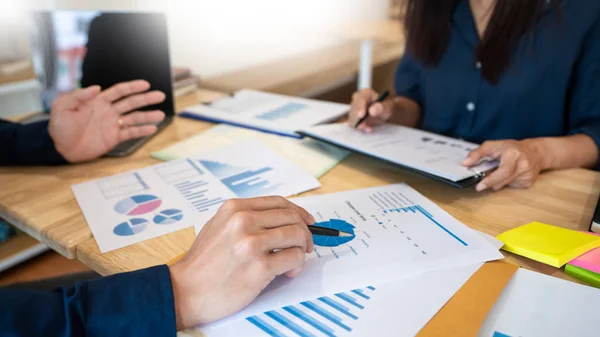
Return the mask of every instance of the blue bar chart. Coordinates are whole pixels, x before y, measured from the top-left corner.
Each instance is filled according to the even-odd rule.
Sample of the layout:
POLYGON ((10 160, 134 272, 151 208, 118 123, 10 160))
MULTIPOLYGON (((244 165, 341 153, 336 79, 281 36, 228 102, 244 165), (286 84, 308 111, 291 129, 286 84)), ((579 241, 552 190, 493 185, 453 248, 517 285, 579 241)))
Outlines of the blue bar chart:
POLYGON ((201 213, 206 212, 215 206, 223 203, 227 198, 210 187, 209 182, 202 168, 195 164, 193 160, 186 159, 158 167, 157 172, 163 180, 175 188, 197 212, 201 213))
POLYGON ((214 161, 204 160, 200 160, 200 163, 220 180, 225 186, 239 197, 244 198, 262 195, 266 195, 278 188, 282 184, 272 184, 265 175, 274 169, 271 167, 264 167, 255 169, 251 169, 233 166, 228 164, 214 161))
POLYGON ((280 119, 285 119, 289 117, 294 114, 298 113, 307 108, 308 107, 304 104, 293 102, 288 103, 268 111, 259 114, 255 116, 258 119, 269 121, 274 121, 280 119))
MULTIPOLYGON (((406 213, 419 214, 426 218, 444 232, 448 234, 462 245, 468 247, 468 243, 448 229, 448 228, 436 220, 431 213, 421 206, 415 204, 400 193, 390 192, 385 192, 383 193, 379 192, 373 194, 368 198, 374 203, 375 203, 382 212, 383 217, 388 214, 406 213)), ((384 224, 381 221, 380 224, 384 224)))
POLYGON ((262 314, 246 318, 254 327, 261 330, 265 336, 280 337, 290 337, 294 336, 307 337, 327 336, 331 337, 343 335, 352 331, 353 322, 360 319, 361 313, 367 306, 375 289, 373 286, 362 289, 357 289, 347 292, 321 297, 315 300, 302 302, 296 305, 286 306, 280 309, 266 312, 262 314))

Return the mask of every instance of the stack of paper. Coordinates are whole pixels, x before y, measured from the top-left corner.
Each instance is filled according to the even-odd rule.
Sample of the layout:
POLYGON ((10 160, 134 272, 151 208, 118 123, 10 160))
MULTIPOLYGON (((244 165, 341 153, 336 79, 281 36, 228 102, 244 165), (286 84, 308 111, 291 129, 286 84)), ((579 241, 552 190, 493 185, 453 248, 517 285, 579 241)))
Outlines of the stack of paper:
POLYGON ((595 248, 600 247, 600 237, 585 233, 540 223, 534 222, 508 231, 498 236, 498 239, 502 241, 505 245, 503 249, 510 252, 559 268, 568 262, 588 251, 595 248))
MULTIPOLYGON (((572 260, 565 267, 565 271, 566 273, 595 287, 600 288, 600 248, 596 248, 572 260)), ((599 234, 589 233, 590 235, 600 236, 599 234)))

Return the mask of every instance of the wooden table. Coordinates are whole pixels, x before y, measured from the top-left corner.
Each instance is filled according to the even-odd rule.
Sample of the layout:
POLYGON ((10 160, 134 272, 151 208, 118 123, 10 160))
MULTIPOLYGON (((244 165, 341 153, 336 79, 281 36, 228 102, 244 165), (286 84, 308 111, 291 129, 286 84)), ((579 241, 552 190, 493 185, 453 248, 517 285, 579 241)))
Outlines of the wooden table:
MULTIPOLYGON (((190 228, 104 254, 100 253, 80 210, 70 190, 72 184, 147 166, 159 162, 148 156, 151 152, 183 139, 212 126, 206 123, 184 119, 176 119, 175 123, 158 135, 132 156, 120 159, 106 158, 90 163, 74 166, 42 168, 5 168, 0 171, 0 216, 7 216, 23 230, 68 257, 75 257, 103 275, 134 270, 164 263, 184 252, 190 247, 194 239, 194 231, 190 228)), ((324 187, 304 194, 312 195, 406 182, 458 219, 470 227, 495 236, 504 231, 532 221, 539 221, 572 229, 587 230, 600 190, 600 174, 593 171, 580 169, 550 172, 543 174, 534 186, 527 190, 508 189, 495 193, 477 193, 472 189, 459 190, 362 155, 352 155, 320 179, 324 187)), ((527 268, 566 279, 571 279, 558 269, 507 253, 508 260, 527 268)), ((179 109, 202 100, 210 100, 219 97, 219 93, 202 92, 179 100, 179 109)))
MULTIPOLYGON (((176 118, 173 124, 150 140, 143 148, 125 159, 113 158, 105 158, 85 164, 59 167, 16 167, 0 168, 0 216, 32 237, 46 244, 56 251, 69 258, 75 258, 77 245, 91 238, 91 233, 77 204, 70 189, 73 184, 158 163, 159 161, 151 158, 149 154, 166 146, 184 139, 209 127, 208 124, 176 118)), ((223 93, 201 90, 195 93, 179 98, 177 106, 178 111, 187 106, 222 97, 223 93)))
MULTIPOLYGON (((495 236, 507 230, 532 221, 539 221, 572 229, 587 230, 600 190, 600 173, 581 169, 550 172, 543 174, 535 185, 527 190, 508 189, 495 193, 478 193, 471 189, 460 190, 367 157, 354 154, 320 179, 323 187, 302 195, 314 195, 405 182, 416 189, 452 215, 470 227, 495 236)), ((103 275, 133 270, 166 263, 171 259, 186 251, 194 241, 194 229, 187 229, 104 254, 100 253, 94 239, 89 239, 78 246, 77 258, 103 275)), ((536 271, 566 279, 573 280, 561 270, 505 252, 508 261, 536 271)))

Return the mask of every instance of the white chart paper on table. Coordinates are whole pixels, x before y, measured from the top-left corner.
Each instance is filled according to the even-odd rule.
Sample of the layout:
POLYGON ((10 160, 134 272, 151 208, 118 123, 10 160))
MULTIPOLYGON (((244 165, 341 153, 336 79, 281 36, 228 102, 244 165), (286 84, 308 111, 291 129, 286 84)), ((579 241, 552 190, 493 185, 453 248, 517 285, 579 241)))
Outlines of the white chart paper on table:
POLYGON ((316 245, 314 253, 309 254, 304 272, 294 279, 278 278, 251 304, 239 313, 211 325, 216 326, 310 298, 363 287, 370 284, 389 282, 434 271, 479 263, 502 258, 502 254, 484 238, 456 220, 433 203, 405 184, 386 186, 317 196, 292 199, 297 204, 307 209, 319 222, 337 225, 341 222, 353 227, 354 235, 351 241, 329 247, 319 246, 319 240, 313 236, 316 245))
POLYGON ((514 275, 507 285, 483 324, 479 336, 484 337, 507 337, 530 336, 558 337, 569 336, 588 337, 599 336, 598 321, 598 305, 600 301, 600 289, 578 284, 521 268, 514 275))
POLYGON ((485 161, 473 168, 463 167, 461 163, 470 151, 478 147, 476 144, 399 125, 386 124, 375 127, 371 133, 366 133, 344 124, 328 124, 299 130, 309 135, 313 135, 317 138, 357 151, 365 153, 391 162, 409 167, 456 182, 475 176, 479 172, 485 172, 497 166, 497 162, 491 161, 485 161))
POLYGON ((396 337, 413 336, 417 334, 475 272, 480 268, 481 264, 472 265, 434 272, 410 278, 362 288, 304 301, 288 305, 218 327, 202 330, 209 337, 243 336, 248 337, 278 336, 282 337, 363 336, 396 337))
POLYGON ((216 211, 225 200, 238 197, 252 197, 270 195, 290 196, 319 187, 320 183, 313 177, 303 171, 259 142, 251 141, 244 141, 190 158, 181 159, 72 186, 73 191, 100 249, 103 253, 152 238, 196 225, 203 225, 216 211))

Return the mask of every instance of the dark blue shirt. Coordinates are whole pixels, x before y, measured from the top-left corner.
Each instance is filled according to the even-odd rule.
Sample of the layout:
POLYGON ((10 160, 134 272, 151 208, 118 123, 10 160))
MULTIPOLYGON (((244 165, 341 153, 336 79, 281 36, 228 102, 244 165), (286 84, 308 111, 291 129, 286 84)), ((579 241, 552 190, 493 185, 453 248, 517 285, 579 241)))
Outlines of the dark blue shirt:
POLYGON ((73 287, 61 288, 48 292, 17 290, 0 290, 0 335, 8 337, 43 336, 59 336, 63 337, 82 336, 94 337, 105 336, 176 336, 176 328, 172 287, 168 266, 164 265, 133 272, 115 275, 81 283, 73 287))
MULTIPOLYGON (((163 265, 129 273, 125 273, 81 283, 71 287, 63 287, 50 292, 19 290, 0 290, 0 336, 59 336, 63 337, 80 336, 175 336, 176 332, 173 294, 169 268, 163 265)), ((48 133, 48 121, 24 125, 0 121, 0 165, 42 165, 65 164, 64 158, 56 151, 52 140, 48 133)))
POLYGON ((422 108, 421 127, 426 130, 479 143, 487 140, 510 139, 521 140, 527 138, 550 136, 561 136, 580 133, 587 134, 600 146, 600 1, 576 0, 561 0, 559 13, 549 4, 535 29, 535 39, 531 39, 529 35, 522 38, 512 57, 510 67, 501 77, 497 85, 493 85, 480 75, 476 51, 479 38, 468 0, 459 1, 453 15, 450 41, 443 57, 436 67, 425 67, 408 53, 403 58, 396 72, 395 85, 397 94, 414 99, 422 108))

